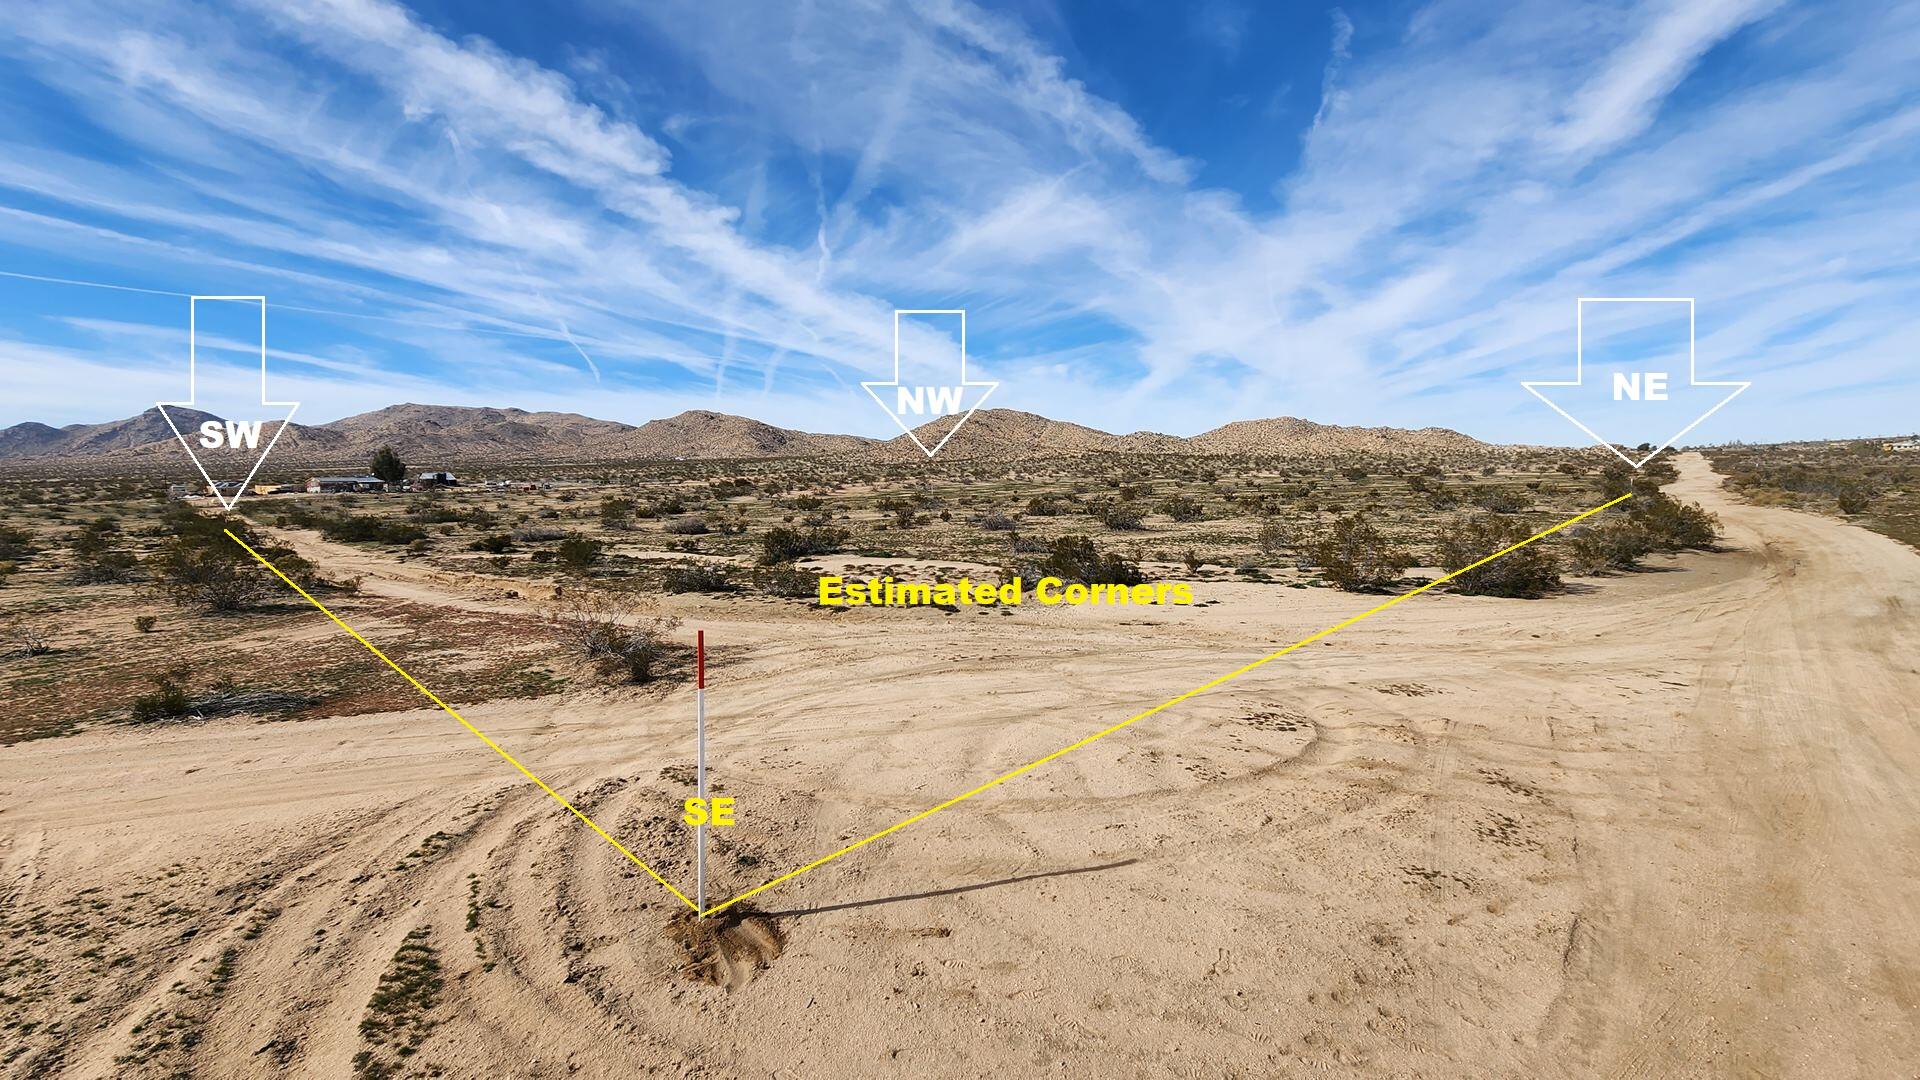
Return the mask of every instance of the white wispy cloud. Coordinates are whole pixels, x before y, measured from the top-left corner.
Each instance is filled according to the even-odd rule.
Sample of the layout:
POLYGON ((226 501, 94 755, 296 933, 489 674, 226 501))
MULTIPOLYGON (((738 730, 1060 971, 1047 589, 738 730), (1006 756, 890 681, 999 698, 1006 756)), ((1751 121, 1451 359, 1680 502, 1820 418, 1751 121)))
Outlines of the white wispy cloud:
MULTIPOLYGON (((1783 403, 1818 388, 1833 408, 1893 418, 1889 395, 1845 390, 1910 371, 1914 209, 1904 181, 1920 153, 1920 15, 1898 4, 1861 4, 1845 21, 1774 0, 1628 5, 1428 3, 1406 16, 1333 9, 1326 53, 1274 81, 1322 84, 1296 169, 1271 178, 1277 211, 1199 184, 1200 163, 1168 149, 1120 106, 1093 93, 1026 23, 964 0, 828 1, 739 12, 695 0, 599 1, 615 20, 638 20, 706 85, 695 110, 609 57, 623 41, 569 53, 569 73, 539 66, 499 42, 447 35, 391 0, 241 0, 225 10, 167 1, 82 0, 24 11, 0 32, 0 56, 129 150, 111 155, 0 130, 0 240, 19 253, 83 260, 96 276, 171 274, 176 291, 267 291, 359 335, 390 334, 391 355, 360 343, 391 378, 312 365, 301 376, 332 414, 379 391, 421 396, 420 378, 465 401, 512 395, 603 414, 616 404, 642 419, 686 400, 812 427, 885 431, 886 419, 834 396, 890 364, 891 307, 967 305, 979 364, 1005 384, 994 401, 1109 427, 1189 431, 1252 415, 1290 413, 1354 422, 1448 423, 1502 438, 1563 436, 1513 383, 1553 375, 1570 355, 1572 297, 1602 292, 1700 295, 1703 346, 1768 379, 1723 419, 1791 433, 1819 420, 1783 403), (1717 74, 1708 61, 1720 47, 1747 51, 1717 74)), ((1195 29, 1230 51, 1245 21, 1196 13, 1195 29)), ((0 344, 0 378, 23 366, 31 344, 0 344)))

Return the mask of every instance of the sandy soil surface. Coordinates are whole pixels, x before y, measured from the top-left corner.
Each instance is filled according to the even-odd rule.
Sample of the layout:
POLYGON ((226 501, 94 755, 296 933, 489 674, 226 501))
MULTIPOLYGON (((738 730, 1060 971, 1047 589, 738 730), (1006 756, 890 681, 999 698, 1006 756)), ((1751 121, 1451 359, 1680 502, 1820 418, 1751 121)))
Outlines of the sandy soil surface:
MULTIPOLYGON (((1693 456, 1673 491, 1722 515, 1728 547, 1535 602, 1426 595, 758 897, 785 938, 780 956, 732 990, 690 980, 666 929, 677 902, 437 710, 271 725, 232 720, 157 732, 104 731, 0 749, 0 841, 9 1075, 444 1075, 981 1076, 1913 1076, 1920 1039, 1920 555, 1877 535, 1806 514, 1734 504, 1693 456)), ((1330 591, 1216 583, 1197 590, 1219 604, 1180 611, 830 614, 788 606, 689 600, 683 611, 715 644, 712 767, 743 824, 717 834, 714 894, 750 887, 1369 605, 1330 591)), ((476 705, 467 716, 676 882, 693 878, 678 802, 689 792, 691 691, 678 688, 476 705)), ((394 573, 363 558, 368 589, 455 605, 511 605, 500 586, 394 573)))

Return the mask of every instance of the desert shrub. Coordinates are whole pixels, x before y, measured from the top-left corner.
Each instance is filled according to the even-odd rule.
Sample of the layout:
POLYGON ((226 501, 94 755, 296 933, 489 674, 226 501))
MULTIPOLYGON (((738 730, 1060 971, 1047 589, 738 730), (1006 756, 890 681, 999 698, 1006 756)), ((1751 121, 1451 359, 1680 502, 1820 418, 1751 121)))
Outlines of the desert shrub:
POLYGON ((1118 531, 1129 531, 1142 529, 1144 520, 1144 512, 1134 503, 1116 500, 1092 500, 1087 505, 1087 513, 1106 527, 1118 531))
POLYGON ((497 533, 474 540, 468 545, 470 550, 478 551, 490 554, 503 554, 513 550, 513 537, 505 533, 497 533))
POLYGON ((762 537, 762 551, 759 562, 763 565, 790 563, 800 558, 833 553, 839 549, 846 539, 846 532, 832 528, 811 528, 803 530, 778 525, 770 530, 762 537))
POLYGON ((668 566, 662 573, 661 590, 667 593, 714 593, 730 591, 735 587, 723 568, 713 564, 693 561, 668 566))
POLYGON ((633 500, 616 496, 607 496, 602 499, 599 506, 599 515, 604 525, 611 529, 621 530, 629 528, 635 507, 633 500))
POLYGON ((1499 514, 1511 514, 1523 512, 1527 507, 1527 500, 1517 492, 1507 488, 1495 488, 1484 489, 1476 495, 1475 502, 1480 508, 1489 512, 1499 514))
POLYGON ((1569 568, 1573 573, 1588 574, 1634 569, 1640 559, 1654 550, 1654 545, 1648 533, 1630 518, 1622 517, 1605 520, 1597 524, 1582 524, 1567 531, 1563 545, 1569 568))
POLYGON ((1413 561, 1403 552, 1393 549, 1379 531, 1358 513, 1336 519, 1325 535, 1312 545, 1310 555, 1328 582, 1345 591, 1381 591, 1394 584, 1413 561))
MULTIPOLYGON (((1473 595, 1537 598, 1559 588, 1561 583, 1558 558, 1540 542, 1535 542, 1461 574, 1450 583, 1455 591, 1473 595)), ((1451 574, 1503 549, 1527 539, 1533 533, 1523 522, 1490 513, 1455 518, 1442 526, 1438 538, 1438 557, 1441 567, 1451 574)))
POLYGON ((309 562, 287 548, 265 543, 238 518, 213 518, 201 514, 183 504, 174 504, 163 516, 163 527, 172 533, 146 561, 156 589, 175 604, 224 612, 247 609, 280 584, 244 550, 225 534, 228 529, 304 588, 317 588, 326 585, 309 562))
POLYGON ((521 525, 512 531, 511 538, 514 542, 525 543, 547 542, 561 539, 568 535, 565 529, 554 526, 530 525, 521 525))
POLYGON ((42 655, 53 650, 40 628, 22 616, 15 615, 0 619, 0 657, 28 657, 42 655))
POLYGON ((426 532, 417 525, 404 520, 385 518, 373 515, 359 515, 343 513, 321 524, 321 531, 327 539, 340 542, 377 543, 396 545, 407 545, 426 538, 426 532))
POLYGON ((1255 542, 1260 551, 1268 555, 1278 554, 1290 547, 1296 542, 1295 532, 1277 520, 1269 518, 1263 521, 1256 531, 1255 542))
POLYGON ((1054 496, 1045 494, 1032 497, 1026 505, 1025 513, 1030 516, 1043 517, 1057 516, 1062 513, 1062 504, 1054 496))
POLYGON ((990 510, 983 513, 979 521, 979 526, 982 530, 991 531, 1013 531, 1016 527, 1016 519, 1010 515, 996 510, 990 510))
POLYGON ((1628 503, 1630 519, 1645 532, 1656 551, 1676 551, 1711 547, 1719 538, 1719 522, 1717 517, 1696 504, 1680 502, 1661 492, 1656 491, 1638 495, 1628 503))
POLYGON ((565 592, 546 612, 547 623, 556 642, 571 656, 606 680, 644 684, 653 678, 658 664, 669 649, 668 636, 679 623, 674 617, 661 614, 647 601, 634 595, 594 591, 565 592))
POLYGON ((408 507, 407 516, 410 520, 424 524, 446 524, 465 521, 468 515, 462 510, 449 506, 437 493, 437 488, 435 493, 413 501, 408 507))
POLYGON ((122 582, 132 575, 137 563, 134 555, 115 546, 114 542, 120 533, 119 526, 112 519, 103 517, 87 525, 73 535, 72 550, 75 562, 74 579, 82 583, 122 582))
POLYGON ((151 692, 137 696, 131 704, 131 717, 134 723, 147 723, 183 717, 190 711, 190 702, 184 680, 184 672, 178 668, 149 677, 155 688, 151 692))
POLYGON ((1201 520, 1204 516, 1204 510, 1201 504, 1191 497, 1181 494, 1176 494, 1169 497, 1160 504, 1159 510, 1177 522, 1191 522, 1201 520))
POLYGON ((768 595, 786 598, 810 598, 817 595, 818 576, 789 564, 762 568, 754 574, 753 583, 757 590, 768 595))
POLYGON ((663 527, 665 532, 675 535, 704 535, 710 531, 708 524, 699 517, 689 515, 674 518, 666 523, 663 527))
POLYGON ((15 562, 25 560, 36 552, 32 534, 26 530, 17 527, 0 526, 0 560, 15 562))
POLYGON ((1087 584, 1140 584, 1144 579, 1138 567, 1120 555, 1100 552, 1090 539, 1077 535, 1067 535, 1049 542, 1044 559, 1018 561, 1008 576, 1021 576, 1030 582, 1045 577, 1054 577, 1066 582, 1077 582, 1087 584))
POLYGON ((1840 512, 1849 515, 1865 514, 1871 506, 1871 490, 1860 484, 1845 483, 1838 486, 1835 492, 1836 505, 1840 512))
POLYGON ((706 515, 704 520, 710 530, 721 535, 741 535, 747 531, 748 525, 745 513, 737 511, 732 512, 716 511, 706 515))
POLYGON ((555 550, 555 557, 566 571, 583 572, 589 569, 599 561, 603 553, 603 545, 598 541, 587 537, 575 535, 562 539, 555 550))
POLYGON ((157 627, 157 616, 150 614, 137 615, 134 622, 136 631, 142 633, 152 632, 157 627))

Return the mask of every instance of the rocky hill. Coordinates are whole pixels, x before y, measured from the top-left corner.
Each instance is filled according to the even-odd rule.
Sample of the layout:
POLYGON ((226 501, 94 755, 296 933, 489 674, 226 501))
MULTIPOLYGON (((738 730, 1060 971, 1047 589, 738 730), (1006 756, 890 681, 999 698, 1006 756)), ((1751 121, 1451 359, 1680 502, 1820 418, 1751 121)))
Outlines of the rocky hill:
POLYGON ((1191 452, 1223 454, 1262 454, 1292 456, 1352 453, 1366 455, 1402 455, 1485 449, 1486 444, 1450 429, 1431 427, 1413 430, 1387 427, 1360 427, 1319 424, 1292 417, 1233 422, 1187 440, 1191 452))
POLYGON ((804 457, 838 456, 860 452, 875 444, 873 440, 847 435, 823 435, 781 428, 748 418, 702 410, 693 410, 631 428, 595 447, 600 456, 614 459, 804 457))
MULTIPOLYGON (((55 428, 45 424, 30 422, 0 429, 0 459, 29 457, 92 456, 174 441, 174 432, 156 406, 124 420, 92 424, 76 424, 55 428)), ((197 410, 181 408, 172 410, 176 422, 187 428, 218 417, 197 410)))
MULTIPOLYGON (((723 413, 697 409, 636 426, 574 414, 507 409, 401 404, 319 425, 291 424, 273 451, 276 466, 357 467, 382 446, 391 445, 408 461, 425 467, 490 462, 566 462, 801 457, 907 462, 926 457, 905 435, 883 441, 848 435, 808 433, 723 413)), ((1121 435, 1016 410, 984 408, 967 420, 940 451, 942 459, 1011 459, 1083 453, 1182 454, 1242 454, 1296 457, 1354 454, 1403 456, 1487 449, 1486 445, 1452 430, 1341 427, 1288 418, 1234 422, 1189 439, 1147 431, 1121 435)), ((43 462, 131 462, 177 451, 175 435, 157 408, 124 420, 59 428, 29 422, 0 430, 0 464, 43 462)), ((914 430, 926 447, 937 446, 959 420, 946 416, 914 430)), ((170 409, 184 432, 218 416, 189 409, 170 409)))
MULTIPOLYGON (((966 422, 939 452, 944 459, 1008 459, 1061 453, 1238 454, 1289 457, 1311 457, 1344 455, 1405 456, 1488 449, 1487 444, 1446 428, 1427 428, 1416 430, 1325 425, 1289 417, 1234 422, 1190 438, 1147 432, 1118 435, 1011 409, 982 409, 966 422)), ((953 428, 954 418, 946 417, 915 428, 915 436, 930 449, 953 428)), ((925 455, 902 435, 874 452, 890 461, 925 455)))

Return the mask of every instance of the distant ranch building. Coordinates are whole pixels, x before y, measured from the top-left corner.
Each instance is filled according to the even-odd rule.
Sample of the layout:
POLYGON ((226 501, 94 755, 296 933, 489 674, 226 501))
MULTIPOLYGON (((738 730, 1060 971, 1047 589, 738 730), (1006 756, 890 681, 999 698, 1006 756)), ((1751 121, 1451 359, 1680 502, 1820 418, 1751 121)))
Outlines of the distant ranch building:
POLYGON ((376 492, 385 490, 387 486, 385 481, 375 475, 354 476, 310 477, 305 486, 305 492, 312 493, 376 492))
POLYGON ((1920 439, 1907 439, 1883 444, 1883 450, 1899 453, 1904 452, 1920 452, 1920 439))

